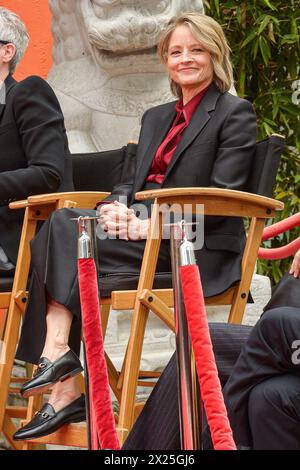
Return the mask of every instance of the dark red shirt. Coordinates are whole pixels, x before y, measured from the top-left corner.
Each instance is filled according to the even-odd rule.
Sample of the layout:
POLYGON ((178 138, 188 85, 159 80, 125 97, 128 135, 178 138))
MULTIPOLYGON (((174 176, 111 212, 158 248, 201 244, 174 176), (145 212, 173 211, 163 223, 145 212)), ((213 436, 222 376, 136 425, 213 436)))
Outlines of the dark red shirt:
POLYGON ((168 133, 163 141, 160 145, 155 155, 146 182, 154 182, 161 184, 163 181, 169 164, 186 128, 191 120, 193 114, 200 103, 208 87, 207 87, 195 96, 184 106, 182 98, 177 102, 176 107, 177 114, 173 123, 168 133))

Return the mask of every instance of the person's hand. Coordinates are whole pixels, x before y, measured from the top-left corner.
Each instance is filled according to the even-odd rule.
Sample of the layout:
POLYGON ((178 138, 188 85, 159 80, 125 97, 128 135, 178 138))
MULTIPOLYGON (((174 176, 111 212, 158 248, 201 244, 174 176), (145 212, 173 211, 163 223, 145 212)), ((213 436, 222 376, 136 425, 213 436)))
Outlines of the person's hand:
POLYGON ((134 213, 129 216, 128 225, 128 239, 131 240, 137 241, 138 240, 146 239, 147 237, 149 225, 149 219, 142 220, 136 217, 134 213))
POLYGON ((295 254, 289 273, 294 275, 295 279, 296 278, 300 277, 300 250, 298 250, 295 254))
POLYGON ((101 206, 98 222, 103 230, 107 232, 109 236, 126 240, 139 240, 147 237, 149 220, 142 220, 137 218, 133 210, 128 208, 126 205, 117 201, 101 206))
POLYGON ((116 238, 128 239, 127 233, 129 216, 133 214, 133 210, 129 209, 126 205, 117 201, 112 202, 112 203, 101 206, 98 222, 103 230, 113 237, 116 238))

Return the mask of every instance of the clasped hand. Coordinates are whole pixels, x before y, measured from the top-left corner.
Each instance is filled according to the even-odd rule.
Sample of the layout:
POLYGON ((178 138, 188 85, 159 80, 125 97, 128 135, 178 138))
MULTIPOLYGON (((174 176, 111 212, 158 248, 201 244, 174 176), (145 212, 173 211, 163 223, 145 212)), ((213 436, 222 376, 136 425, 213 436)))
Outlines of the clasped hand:
POLYGON ((101 206, 98 222, 103 230, 107 232, 110 237, 126 240, 139 240, 147 238, 148 229, 149 223, 149 219, 143 220, 137 218, 133 210, 128 208, 126 205, 115 200, 114 202, 101 206))

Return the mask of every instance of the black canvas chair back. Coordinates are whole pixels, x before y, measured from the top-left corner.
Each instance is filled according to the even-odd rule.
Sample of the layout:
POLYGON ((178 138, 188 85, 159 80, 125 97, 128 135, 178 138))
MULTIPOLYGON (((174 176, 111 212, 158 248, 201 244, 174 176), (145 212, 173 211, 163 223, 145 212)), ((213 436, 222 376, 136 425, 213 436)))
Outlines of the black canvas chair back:
POLYGON ((249 192, 260 195, 273 198, 273 193, 276 181, 276 177, 280 161, 280 158, 284 148, 284 139, 282 136, 274 134, 256 143, 256 152, 250 176, 248 181, 246 190, 249 192))
MULTIPOLYGON (((73 154, 72 157, 74 186, 76 191, 111 191, 115 185, 120 183, 126 180, 126 175, 131 172, 131 166, 135 164, 135 160, 137 144, 133 143, 127 145, 119 149, 92 153, 73 154)), ((273 197, 274 188, 281 155, 284 147, 284 137, 274 134, 256 143, 256 151, 251 173, 247 185, 246 190, 249 192, 269 197, 273 197)))
POLYGON ((130 143, 121 148, 113 150, 92 153, 72 154, 73 176, 74 186, 76 191, 104 191, 111 192, 115 185, 125 181, 126 175, 130 174, 132 165, 135 165, 135 159, 137 144, 130 143))

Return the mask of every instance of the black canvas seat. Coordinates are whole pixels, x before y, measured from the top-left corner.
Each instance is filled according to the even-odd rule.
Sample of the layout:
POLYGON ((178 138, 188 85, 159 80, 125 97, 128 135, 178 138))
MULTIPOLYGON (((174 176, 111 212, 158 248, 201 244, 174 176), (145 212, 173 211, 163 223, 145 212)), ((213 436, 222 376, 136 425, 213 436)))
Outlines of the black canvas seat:
MULTIPOLYGON (((100 297, 103 298, 110 297, 113 291, 124 290, 136 290, 138 285, 139 275, 128 273, 124 273, 120 274, 111 274, 99 277, 100 297)), ((172 277, 170 272, 160 273, 156 273, 154 281, 154 289, 167 289, 172 288, 172 277)))

